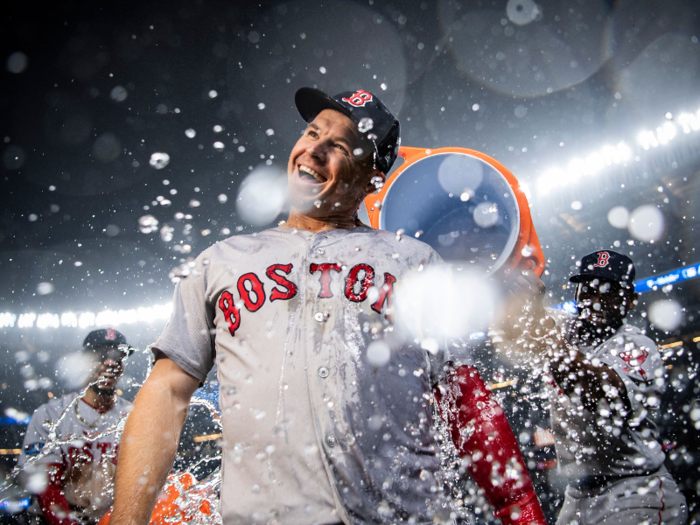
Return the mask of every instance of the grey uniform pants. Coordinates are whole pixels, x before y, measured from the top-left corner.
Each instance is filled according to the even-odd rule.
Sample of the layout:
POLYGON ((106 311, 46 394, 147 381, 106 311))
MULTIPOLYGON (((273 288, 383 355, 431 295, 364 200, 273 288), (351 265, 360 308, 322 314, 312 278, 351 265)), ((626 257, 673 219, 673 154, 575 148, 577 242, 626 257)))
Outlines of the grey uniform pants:
POLYGON ((557 520, 556 525, 637 525, 643 523, 649 524, 682 525, 687 524, 688 514, 685 498, 668 472, 664 468, 658 473, 647 476, 625 478, 602 488, 584 491, 568 486, 565 493, 565 499, 557 520))

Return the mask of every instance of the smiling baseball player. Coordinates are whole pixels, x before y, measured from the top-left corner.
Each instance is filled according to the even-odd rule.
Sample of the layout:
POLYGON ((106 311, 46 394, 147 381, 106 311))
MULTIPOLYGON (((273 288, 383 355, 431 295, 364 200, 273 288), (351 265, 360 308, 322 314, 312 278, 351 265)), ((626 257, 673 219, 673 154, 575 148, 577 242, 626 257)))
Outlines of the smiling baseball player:
POLYGON ((650 416, 659 407, 664 381, 663 364, 657 346, 636 327, 623 322, 637 304, 638 296, 634 289, 635 266, 629 257, 611 250, 602 250, 583 256, 579 273, 569 280, 577 284, 576 295, 578 316, 570 316, 558 310, 543 311, 541 302, 543 285, 536 276, 529 276, 531 289, 539 292, 530 310, 529 327, 519 344, 532 350, 549 378, 551 420, 559 469, 568 480, 564 503, 557 520, 558 525, 637 524, 683 524, 688 520, 685 499, 663 464, 665 456, 657 439, 658 431, 650 416))
POLYGON ((49 525, 95 524, 111 506, 118 445, 115 430, 119 420, 130 410, 131 404, 116 394, 117 383, 123 372, 123 361, 131 351, 121 333, 111 328, 90 331, 83 343, 83 355, 93 362, 92 372, 86 383, 90 385, 82 396, 77 393, 69 394, 40 406, 34 413, 28 426, 18 464, 30 475, 46 476, 46 486, 37 496, 40 513, 49 525))
POLYGON ((397 336, 387 316, 394 283, 409 271, 440 261, 436 253, 425 243, 362 225, 356 215, 361 202, 389 172, 399 148, 399 123, 374 94, 363 90, 331 96, 307 87, 296 93, 297 107, 309 126, 291 151, 288 167, 290 214, 285 224, 256 234, 231 237, 202 252, 191 274, 176 285, 172 319, 155 344, 156 365, 138 395, 124 433, 112 525, 145 524, 175 455, 191 395, 217 363, 223 428, 223 474, 220 508, 224 523, 335 524, 429 523, 450 521, 450 510, 438 480, 440 452, 433 424, 433 392, 440 384, 445 416, 452 427, 457 448, 505 523, 545 523, 537 499, 506 419, 472 367, 453 368, 446 349, 433 354, 397 336), (376 351, 380 342, 390 353, 376 351))

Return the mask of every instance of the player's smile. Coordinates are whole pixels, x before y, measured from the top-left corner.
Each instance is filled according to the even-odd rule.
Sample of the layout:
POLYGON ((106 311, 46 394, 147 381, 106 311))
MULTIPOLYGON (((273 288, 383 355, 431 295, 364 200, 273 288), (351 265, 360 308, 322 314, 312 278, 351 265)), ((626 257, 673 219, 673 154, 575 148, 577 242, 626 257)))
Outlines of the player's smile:
POLYGON ((316 184, 320 184, 326 182, 327 178, 312 168, 303 164, 298 166, 297 170, 298 176, 301 181, 305 183, 316 184))

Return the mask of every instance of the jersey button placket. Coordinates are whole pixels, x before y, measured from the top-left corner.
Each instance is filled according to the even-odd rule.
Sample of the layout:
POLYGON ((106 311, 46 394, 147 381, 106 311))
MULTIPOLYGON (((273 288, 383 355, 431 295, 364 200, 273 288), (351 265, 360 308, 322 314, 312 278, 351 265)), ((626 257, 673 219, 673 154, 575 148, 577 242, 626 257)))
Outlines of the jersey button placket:
POLYGON ((331 448, 335 447, 337 440, 335 436, 331 434, 330 434, 326 436, 326 442, 327 446, 331 448))
POLYGON ((328 377, 330 372, 328 368, 324 366, 322 366, 318 368, 318 376, 324 379, 328 377))

